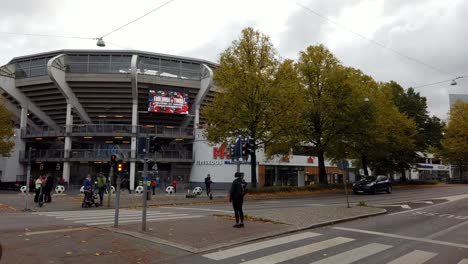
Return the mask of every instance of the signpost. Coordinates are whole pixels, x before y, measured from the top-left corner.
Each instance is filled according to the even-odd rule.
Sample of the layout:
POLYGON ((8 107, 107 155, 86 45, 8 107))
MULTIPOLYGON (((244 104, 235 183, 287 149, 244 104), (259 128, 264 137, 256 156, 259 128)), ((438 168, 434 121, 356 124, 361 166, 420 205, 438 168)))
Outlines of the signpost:
POLYGON ((29 195, 30 189, 29 189, 31 174, 31 161, 32 149, 33 148, 29 147, 28 152, 28 162, 27 171, 26 186, 25 205, 25 211, 30 211, 29 206, 29 195))
POLYGON ((144 160, 143 181, 143 200, 142 221, 142 231, 146 231, 146 225, 147 207, 148 187, 147 188, 148 174, 148 163, 150 159, 149 158, 149 151, 145 151, 150 149, 149 148, 149 137, 146 137, 146 149, 144 150, 145 154, 144 160))
POLYGON ((117 173, 116 185, 116 192, 115 209, 114 227, 115 228, 119 227, 118 226, 119 211, 120 201, 120 191, 121 177, 121 173, 117 173))
POLYGON ((347 182, 348 174, 349 164, 348 160, 344 159, 342 159, 337 162, 337 164, 338 168, 344 171, 343 180, 345 192, 347 203, 347 208, 350 208, 348 191, 347 188, 347 182))

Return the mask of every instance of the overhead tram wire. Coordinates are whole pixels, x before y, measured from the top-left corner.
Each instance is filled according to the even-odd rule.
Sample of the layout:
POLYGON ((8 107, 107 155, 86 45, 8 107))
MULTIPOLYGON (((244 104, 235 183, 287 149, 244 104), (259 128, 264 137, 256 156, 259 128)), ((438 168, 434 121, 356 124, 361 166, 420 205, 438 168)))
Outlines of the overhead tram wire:
POLYGON ((414 58, 402 53, 379 42, 365 36, 359 33, 354 31, 347 27, 338 23, 338 22, 334 21, 323 15, 297 2, 295 3, 300 6, 307 11, 308 11, 314 15, 326 20, 331 23, 351 33, 371 42, 396 54, 407 59, 427 67, 444 74, 454 77, 456 77, 456 76, 448 72, 433 66, 420 60, 414 58))
POLYGON ((170 0, 155 8, 141 16, 119 27, 100 37, 99 39, 102 39, 107 36, 129 25, 152 13, 165 6, 174 1, 175 0, 170 0))
MULTIPOLYGON (((420 85, 412 87, 413 89, 420 88, 428 86, 436 85, 439 84, 451 81, 454 82, 456 80, 463 78, 468 77, 468 75, 464 75, 466 76, 459 76, 455 78, 451 79, 449 79, 445 80, 432 83, 424 84, 425 85, 420 85)), ((452 85, 456 85, 456 83, 454 84, 450 84, 452 85)))

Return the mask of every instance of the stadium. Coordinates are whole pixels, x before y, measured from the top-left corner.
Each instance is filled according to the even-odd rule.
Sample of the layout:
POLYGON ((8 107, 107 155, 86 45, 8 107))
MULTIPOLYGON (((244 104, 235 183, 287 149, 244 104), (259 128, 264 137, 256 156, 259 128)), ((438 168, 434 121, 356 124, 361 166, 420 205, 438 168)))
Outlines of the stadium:
MULTIPOLYGON (((141 183, 144 157, 148 139, 153 141, 156 146, 149 161, 150 177, 159 177, 165 181, 176 181, 182 184, 192 183, 202 184, 204 177, 209 173, 218 188, 226 188, 232 180, 237 167, 230 159, 226 144, 212 146, 203 137, 203 131, 197 128, 204 122, 199 109, 212 101, 217 89, 212 80, 216 64, 205 60, 139 51, 91 50, 60 50, 14 58, 0 69, 0 86, 5 105, 17 118, 16 148, 11 158, 5 161, 2 181, 26 181, 28 159, 28 150, 32 148, 31 178, 47 172, 58 180, 63 177, 64 181, 73 186, 80 186, 87 174, 108 173, 110 169, 109 161, 112 154, 119 154, 125 165, 125 175, 129 180, 131 189, 141 183)), ((317 161, 314 157, 300 156, 280 157, 268 161, 258 152, 258 172, 260 185, 306 185, 314 181, 317 174, 317 161)), ((332 164, 326 162, 330 182, 339 182, 343 173, 332 164)), ((244 161, 240 168, 246 175, 246 180, 250 182, 250 164, 244 161)))

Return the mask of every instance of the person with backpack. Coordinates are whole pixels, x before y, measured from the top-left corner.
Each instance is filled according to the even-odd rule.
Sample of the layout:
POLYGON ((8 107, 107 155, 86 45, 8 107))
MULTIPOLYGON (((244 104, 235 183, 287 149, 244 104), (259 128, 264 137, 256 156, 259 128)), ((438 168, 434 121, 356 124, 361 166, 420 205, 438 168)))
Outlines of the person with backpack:
POLYGON ((232 184, 230 190, 229 202, 232 202, 235 215, 236 223, 233 227, 236 228, 243 228, 244 226, 243 219, 244 221, 244 216, 242 207, 243 205, 243 199, 246 193, 246 190, 247 184, 244 179, 244 173, 242 172, 236 172, 235 175, 235 179, 232 184))
POLYGON ((213 182, 211 180, 210 174, 207 174, 207 176, 204 181, 205 181, 206 190, 207 196, 211 199, 212 199, 211 190, 211 185, 213 182))
POLYGON ((107 185, 106 183, 106 179, 102 173, 99 173, 97 179, 97 187, 98 189, 100 202, 100 206, 104 205, 103 204, 103 197, 106 190, 107 185))

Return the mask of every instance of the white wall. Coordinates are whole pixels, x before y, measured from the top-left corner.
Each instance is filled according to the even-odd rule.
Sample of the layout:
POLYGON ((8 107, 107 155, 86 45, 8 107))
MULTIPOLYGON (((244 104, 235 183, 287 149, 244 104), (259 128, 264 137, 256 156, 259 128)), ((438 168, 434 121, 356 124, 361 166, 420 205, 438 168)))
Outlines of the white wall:
POLYGON ((10 157, 0 157, 0 171, 2 171, 1 182, 12 182, 16 181, 16 175, 25 175, 24 168, 19 162, 19 155, 20 150, 24 150, 24 144, 20 136, 20 130, 16 128, 15 133, 15 146, 12 152, 10 157))

